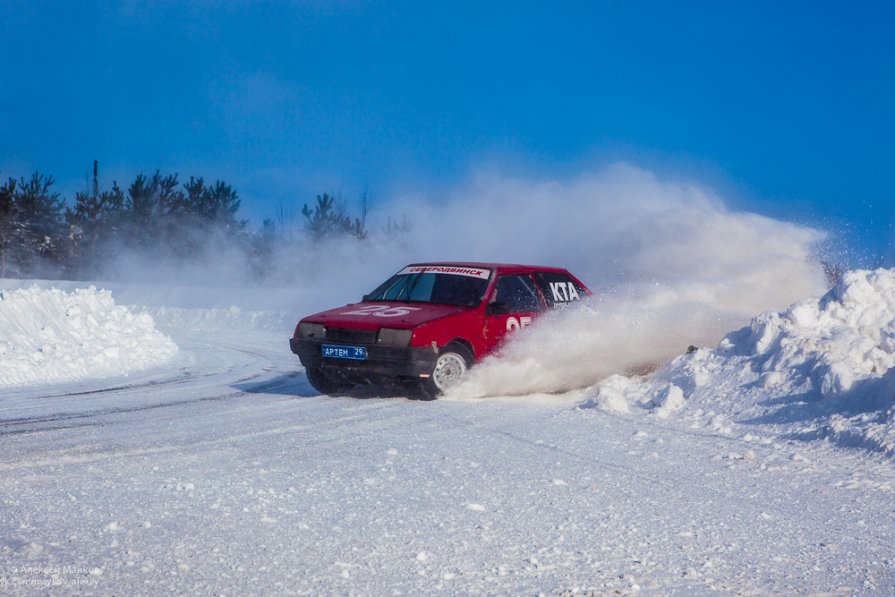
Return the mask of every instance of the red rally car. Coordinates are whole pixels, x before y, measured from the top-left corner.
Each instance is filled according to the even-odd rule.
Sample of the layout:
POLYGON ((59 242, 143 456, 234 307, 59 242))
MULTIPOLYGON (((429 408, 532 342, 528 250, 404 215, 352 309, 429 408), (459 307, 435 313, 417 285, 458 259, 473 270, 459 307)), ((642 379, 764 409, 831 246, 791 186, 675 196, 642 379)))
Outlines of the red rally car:
POLYGON ((322 394, 333 394, 357 384, 386 385, 409 384, 420 397, 432 399, 457 382, 469 368, 496 349, 510 332, 525 327, 543 313, 589 296, 591 292, 576 278, 562 268, 492 263, 422 263, 407 266, 364 297, 362 301, 306 317, 299 322, 290 343, 292 351, 298 355, 312 386, 322 394))

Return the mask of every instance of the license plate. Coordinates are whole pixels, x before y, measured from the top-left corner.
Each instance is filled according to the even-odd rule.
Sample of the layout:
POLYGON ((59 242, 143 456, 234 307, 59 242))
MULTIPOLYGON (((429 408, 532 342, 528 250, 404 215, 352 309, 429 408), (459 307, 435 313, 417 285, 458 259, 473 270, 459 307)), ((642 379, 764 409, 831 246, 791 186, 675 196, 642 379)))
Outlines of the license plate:
POLYGON ((337 345, 327 345, 325 344, 321 346, 321 356, 329 358, 337 358, 357 360, 365 360, 367 357, 367 352, 365 347, 337 345))

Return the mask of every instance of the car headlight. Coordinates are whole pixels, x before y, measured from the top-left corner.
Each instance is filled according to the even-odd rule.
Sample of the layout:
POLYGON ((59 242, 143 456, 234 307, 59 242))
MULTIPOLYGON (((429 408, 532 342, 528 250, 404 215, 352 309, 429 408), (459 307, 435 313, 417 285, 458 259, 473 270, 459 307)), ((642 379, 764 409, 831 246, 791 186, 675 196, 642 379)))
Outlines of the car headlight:
POLYGON ((316 339, 324 339, 325 328, 323 324, 315 323, 300 323, 298 331, 299 338, 307 339, 311 338, 316 339))
POLYGON ((377 344, 384 345, 405 347, 409 345, 414 331, 410 329, 402 329, 386 328, 384 327, 379 330, 377 338, 377 344))

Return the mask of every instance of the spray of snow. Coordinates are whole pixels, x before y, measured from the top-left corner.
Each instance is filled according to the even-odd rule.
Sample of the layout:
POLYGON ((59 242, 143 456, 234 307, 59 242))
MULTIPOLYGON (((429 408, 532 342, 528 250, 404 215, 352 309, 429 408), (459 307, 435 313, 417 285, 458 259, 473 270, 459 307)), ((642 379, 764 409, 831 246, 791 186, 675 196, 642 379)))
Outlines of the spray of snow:
POLYGON ((590 285, 597 295, 587 307, 549 316, 514 339, 499 356, 474 369, 467 382, 451 394, 456 398, 559 391, 589 386, 613 373, 652 368, 685 350, 689 344, 715 344, 726 330, 745 324, 754 313, 786 306, 795 300, 823 292, 826 282, 820 265, 811 254, 824 235, 815 230, 757 215, 731 210, 712 192, 694 185, 660 181, 652 173, 627 166, 617 166, 597 175, 584 175, 568 183, 483 178, 461 198, 449 202, 428 219, 434 224, 420 233, 442 249, 442 255, 485 256, 492 259, 564 265, 590 285), (465 214, 462 226, 456 222, 457 214, 465 214))
POLYGON ((179 350, 169 338, 157 331, 151 317, 116 304, 110 292, 93 287, 66 292, 59 289, 34 287, 0 292, 0 387, 36 383, 46 383, 126 375, 131 372, 160 365, 171 359, 179 350))
POLYGON ((895 269, 859 270, 846 273, 843 280, 821 298, 799 302, 780 312, 768 312, 754 318, 750 326, 729 333, 715 350, 702 349, 677 358, 644 380, 614 376, 595 387, 585 405, 623 413, 638 406, 667 417, 669 403, 673 403, 672 412, 684 408, 679 416, 690 416, 696 423, 719 416, 746 424, 761 424, 793 437, 829 437, 847 445, 860 445, 895 454, 895 269))

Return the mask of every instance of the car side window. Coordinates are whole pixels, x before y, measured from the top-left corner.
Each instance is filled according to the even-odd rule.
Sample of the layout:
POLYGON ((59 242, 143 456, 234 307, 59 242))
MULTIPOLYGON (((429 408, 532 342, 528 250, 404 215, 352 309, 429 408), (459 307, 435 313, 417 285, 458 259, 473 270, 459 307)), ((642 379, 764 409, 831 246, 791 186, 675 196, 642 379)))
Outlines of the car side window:
POLYGON ((525 274, 502 275, 497 281, 496 290, 492 302, 498 302, 506 305, 508 313, 516 313, 538 311, 542 310, 542 304, 531 277, 525 274))
POLYGON ((555 308, 560 307, 571 302, 575 302, 586 296, 586 293, 582 287, 574 282, 571 277, 565 274, 552 272, 536 272, 535 278, 549 308, 555 308))

